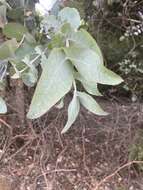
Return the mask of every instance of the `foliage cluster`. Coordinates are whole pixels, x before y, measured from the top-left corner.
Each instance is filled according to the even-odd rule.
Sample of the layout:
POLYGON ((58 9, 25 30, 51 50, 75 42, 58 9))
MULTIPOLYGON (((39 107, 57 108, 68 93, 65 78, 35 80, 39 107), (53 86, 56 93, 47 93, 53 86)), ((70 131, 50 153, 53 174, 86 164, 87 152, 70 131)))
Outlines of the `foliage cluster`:
MULTIPOLYGON (((35 90, 27 117, 30 119, 36 119, 44 114, 56 104, 60 101, 62 101, 65 96, 69 91, 73 90, 73 98, 70 103, 68 109, 68 120, 62 132, 63 133, 67 131, 77 118, 81 105, 83 106, 91 112, 98 115, 107 115, 98 104, 91 95, 101 96, 97 86, 99 84, 116 85, 122 82, 122 78, 105 67, 101 51, 96 42, 88 32, 81 27, 81 19, 78 11, 74 8, 66 7, 59 12, 57 16, 53 15, 48 15, 38 19, 39 22, 35 23, 34 30, 29 29, 25 18, 28 15, 34 14, 24 9, 24 17, 22 22, 16 22, 11 18, 8 23, 6 12, 1 12, 1 18, 5 18, 5 22, 3 22, 1 33, 2 37, 6 40, 0 45, 1 75, 1 85, 6 79, 6 74, 12 79, 22 80, 24 84, 30 87, 36 86, 36 90, 35 90), (77 85, 77 80, 83 85, 86 92, 79 91, 77 85)), ((0 112, 4 113, 7 111, 6 104, 1 96, 0 103, 0 112)), ((19 10, 11 10, 11 7, 8 15, 14 14, 16 19, 19 10)), ((5 9, 9 8, 6 3, 2 5, 5 9)))
POLYGON ((84 4, 85 18, 88 24, 90 33, 95 37, 102 50, 108 66, 116 72, 121 74, 125 80, 126 84, 126 90, 134 94, 141 96, 143 88, 142 86, 143 80, 142 75, 143 55, 142 57, 143 45, 143 8, 142 10, 143 5, 143 1, 136 1, 114 0, 109 1, 103 0, 100 1, 96 0, 88 0, 90 1, 81 0, 84 4))

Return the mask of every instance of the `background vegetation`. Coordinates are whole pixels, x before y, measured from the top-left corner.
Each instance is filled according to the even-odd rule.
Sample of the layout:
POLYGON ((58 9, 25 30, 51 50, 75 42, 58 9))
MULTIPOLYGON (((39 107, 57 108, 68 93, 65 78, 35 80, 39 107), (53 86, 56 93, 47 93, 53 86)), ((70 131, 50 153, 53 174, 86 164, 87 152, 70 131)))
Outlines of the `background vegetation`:
POLYGON ((95 38, 100 46, 104 55, 108 67, 121 74, 125 80, 125 83, 119 89, 120 92, 130 92, 125 94, 127 95, 133 96, 133 100, 142 96, 143 86, 142 87, 143 79, 142 75, 143 73, 143 59, 142 55, 143 47, 142 49, 143 43, 143 36, 142 38, 143 32, 143 1, 131 1, 119 0, 105 1, 107 0, 100 1, 96 1, 92 0, 86 1, 82 0, 80 1, 70 1, 69 5, 78 7, 83 17, 87 22, 88 29, 95 38))
MULTIPOLYGON (((143 67, 143 0, 132 1, 124 0, 67 0, 57 4, 52 11, 54 13, 62 7, 67 6, 74 7, 78 9, 83 19, 83 28, 87 29, 92 36, 94 36, 103 52, 106 66, 123 77, 125 82, 118 86, 114 87, 99 86, 100 90, 104 95, 104 97, 97 98, 100 103, 111 115, 104 117, 98 117, 81 108, 78 119, 71 130, 65 135, 61 135, 61 131, 66 121, 67 115, 66 111, 71 97, 71 93, 66 97, 64 106, 59 112, 59 107, 63 106, 62 102, 41 118, 33 121, 28 121, 25 117, 28 110, 31 99, 34 89, 31 89, 18 80, 10 80, 9 75, 5 81, 6 85, 0 85, 4 90, 1 94, 2 97, 6 97, 8 108, 8 114, 0 116, 0 188, 8 190, 18 189, 25 190, 42 190, 46 189, 51 190, 132 190, 143 190, 143 140, 142 136, 143 132, 143 67)), ((27 1, 26 7, 23 11, 23 1, 9 0, 8 2, 14 9, 14 11, 8 11, 7 19, 23 23, 25 18, 25 23, 36 37, 36 39, 44 44, 45 38, 39 37, 39 28, 36 30, 39 26, 40 18, 35 14, 34 7, 35 1, 27 1)), ((7 39, 1 34, 0 39, 1 43, 7 39)), ((23 81, 27 84, 27 77, 23 76, 23 81)), ((31 52, 31 48, 27 51, 31 52)), ((1 71, 5 71, 3 67, 1 71)))

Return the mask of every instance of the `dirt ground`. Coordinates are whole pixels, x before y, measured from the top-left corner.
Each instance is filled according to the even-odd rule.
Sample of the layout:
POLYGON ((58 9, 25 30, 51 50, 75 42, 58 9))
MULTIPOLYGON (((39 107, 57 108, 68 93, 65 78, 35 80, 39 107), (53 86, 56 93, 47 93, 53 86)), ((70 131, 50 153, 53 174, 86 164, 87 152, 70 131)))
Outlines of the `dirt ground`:
POLYGON ((28 121, 26 126, 22 126, 18 120, 18 113, 15 111, 14 106, 10 105, 11 109, 10 113, 5 116, 0 116, 0 190, 143 190, 143 140, 139 147, 140 153, 136 152, 134 157, 132 156, 132 150, 138 151, 133 148, 133 147, 140 138, 143 128, 143 103, 141 102, 132 103, 129 98, 120 98, 110 97, 99 99, 100 104, 110 113, 107 117, 101 117, 93 115, 82 108, 79 116, 76 122, 66 135, 61 135, 60 132, 67 118, 66 107, 60 111, 55 108, 50 112, 40 119, 33 121, 34 122, 28 121))

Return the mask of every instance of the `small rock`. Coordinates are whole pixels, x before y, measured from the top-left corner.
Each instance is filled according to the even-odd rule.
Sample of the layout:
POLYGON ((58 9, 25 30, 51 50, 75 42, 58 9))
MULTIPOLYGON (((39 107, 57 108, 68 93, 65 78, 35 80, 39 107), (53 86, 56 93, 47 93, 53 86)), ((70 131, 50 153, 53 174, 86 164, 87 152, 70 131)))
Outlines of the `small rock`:
POLYGON ((134 187, 132 186, 130 186, 129 190, 134 190, 134 187))

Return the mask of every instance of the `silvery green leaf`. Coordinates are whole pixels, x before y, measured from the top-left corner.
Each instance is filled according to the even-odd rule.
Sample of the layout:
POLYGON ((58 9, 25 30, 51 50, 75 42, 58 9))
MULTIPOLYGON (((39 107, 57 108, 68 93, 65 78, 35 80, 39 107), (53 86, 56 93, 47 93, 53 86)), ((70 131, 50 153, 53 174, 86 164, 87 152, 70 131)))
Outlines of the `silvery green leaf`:
POLYGON ((56 2, 53 2, 53 7, 52 5, 51 13, 52 15, 56 15, 57 16, 60 9, 61 2, 58 0, 53 0, 56 2))
POLYGON ((41 30, 45 32, 47 35, 51 29, 52 30, 54 31, 52 32, 57 32, 58 31, 61 24, 57 19, 56 16, 52 15, 48 15, 48 17, 46 14, 45 16, 41 23, 41 30))
POLYGON ((36 41, 34 37, 32 36, 33 35, 27 32, 25 36, 25 40, 30 44, 36 45, 36 41))
POLYGON ((42 54, 41 56, 41 60, 40 64, 42 68, 43 70, 46 63, 47 65, 47 58, 45 54, 42 54))
POLYGON ((100 115, 103 116, 108 114, 104 111, 103 110, 100 106, 91 96, 84 92, 77 92, 77 94, 79 98, 81 104, 88 110, 93 113, 97 115, 100 115))
POLYGON ((19 41, 22 39, 23 35, 27 33, 28 32, 27 28, 22 25, 18 23, 10 23, 6 24, 3 30, 3 34, 8 38, 16 38, 18 42, 19 41))
POLYGON ((36 88, 30 107, 28 114, 28 118, 33 119, 37 118, 43 115, 44 114, 51 108, 62 98, 69 92, 72 86, 73 78, 73 69, 71 65, 66 59, 64 52, 60 49, 53 49, 50 54, 46 62, 43 66, 43 70, 39 81, 36 88))
POLYGON ((59 12, 59 13, 58 15, 60 19, 62 22, 66 22, 68 23, 75 29, 79 28, 80 24, 80 16, 78 11, 76 10, 78 9, 72 8, 67 7, 63 9, 59 12))
POLYGON ((103 95, 99 92, 98 88, 97 83, 93 82, 89 82, 84 79, 79 73, 76 73, 75 76, 76 80, 80 81, 82 84, 85 90, 90 94, 98 96, 102 96, 103 95))
POLYGON ((60 33, 56 34, 55 34, 52 39, 49 45, 49 46, 51 49, 56 48, 64 47, 65 46, 65 42, 66 40, 64 36, 60 33))
POLYGON ((115 85, 119 84, 123 81, 121 77, 116 74, 108 69, 101 63, 101 59, 99 54, 92 50, 80 47, 81 46, 73 45, 68 48, 64 48, 64 50, 69 60, 71 60, 74 65, 82 77, 85 78, 86 81, 110 85, 115 85))
POLYGON ((66 124, 61 133, 62 133, 62 134, 67 132, 68 130, 72 125, 75 121, 79 113, 80 107, 80 105, 79 100, 77 96, 77 92, 75 90, 73 98, 69 105, 68 110, 68 119, 66 124))
POLYGON ((33 87, 37 81, 38 79, 38 72, 36 68, 32 67, 28 69, 28 71, 21 74, 21 77, 25 85, 30 86, 28 87, 33 87))
POLYGON ((31 44, 26 41, 23 41, 25 42, 21 44, 20 48, 17 49, 15 53, 16 54, 16 58, 20 60, 18 61, 20 61, 25 58, 25 56, 29 55, 29 56, 35 53, 35 44, 31 44))
POLYGON ((36 45, 35 50, 38 55, 42 55, 43 53, 42 47, 41 46, 37 46, 36 45))
POLYGON ((9 2, 8 4, 6 0, 0 0, 0 4, 1 2, 2 4, 3 5, 9 9, 11 10, 12 9, 10 5, 9 6, 9 2))
POLYGON ((5 114, 7 111, 7 107, 5 102, 1 96, 0 99, 0 114, 5 114))
POLYGON ((82 29, 78 30, 80 31, 75 32, 71 32, 71 34, 69 34, 69 40, 74 42, 82 47, 91 49, 91 50, 95 51, 99 55, 101 59, 101 61, 102 65, 104 61, 103 60, 103 56, 101 51, 98 45, 95 40, 86 30, 82 29))
POLYGON ((13 40, 9 40, 1 44, 0 49, 0 59, 2 60, 7 59, 11 57, 13 57, 15 52, 18 47, 18 43, 17 43, 16 39, 11 39, 13 40))

